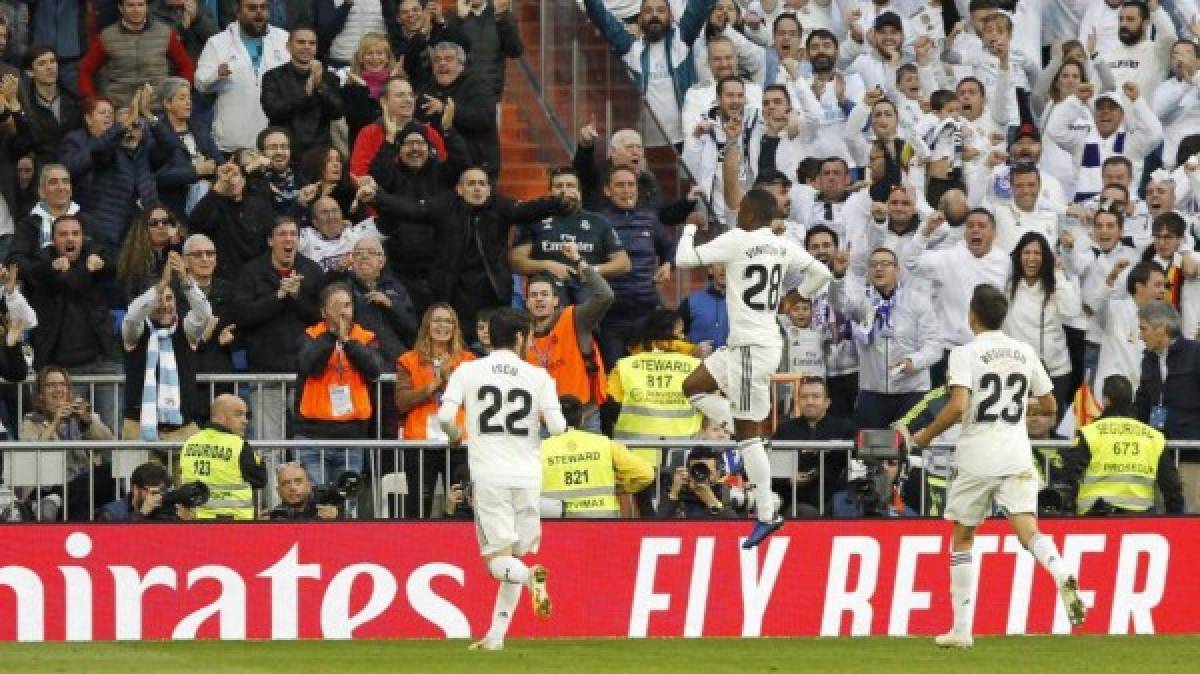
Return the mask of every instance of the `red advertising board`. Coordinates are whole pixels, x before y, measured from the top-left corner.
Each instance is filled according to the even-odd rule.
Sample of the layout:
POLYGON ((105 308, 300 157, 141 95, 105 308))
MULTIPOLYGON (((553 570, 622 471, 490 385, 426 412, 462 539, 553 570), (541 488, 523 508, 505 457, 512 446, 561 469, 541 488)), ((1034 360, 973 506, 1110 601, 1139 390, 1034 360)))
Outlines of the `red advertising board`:
MULTIPOLYGON (((0 640, 88 640, 194 638, 463 638, 486 631, 497 587, 479 559, 470 522, 290 524, 10 525, 0 531, 0 640)), ((555 616, 548 624, 535 621, 524 601, 509 633, 513 636, 557 637, 931 635, 949 627, 947 522, 907 520, 848 520, 790 523, 756 551, 740 550, 747 522, 547 522, 538 561, 549 568, 555 616)), ((1053 535, 1067 563, 1077 568, 1084 599, 1093 606, 1084 633, 1200 633, 1200 572, 1200 517, 1043 521, 1043 530, 1053 535)), ((977 536, 975 557, 981 568, 975 627, 980 634, 1067 632, 1068 626, 1050 578, 1018 544, 1005 523, 987 522, 977 536)))

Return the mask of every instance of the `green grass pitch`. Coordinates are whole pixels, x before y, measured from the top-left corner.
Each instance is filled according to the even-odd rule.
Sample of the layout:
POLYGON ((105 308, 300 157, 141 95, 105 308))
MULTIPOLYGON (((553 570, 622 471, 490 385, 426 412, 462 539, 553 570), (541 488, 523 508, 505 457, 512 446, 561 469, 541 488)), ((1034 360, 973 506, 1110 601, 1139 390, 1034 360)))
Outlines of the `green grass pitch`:
POLYGON ((971 651, 942 651, 925 638, 816 639, 592 640, 512 640, 503 652, 468 652, 464 641, 143 642, 74 644, 2 644, 0 656, 6 671, 28 674, 56 673, 113 674, 184 672, 192 674, 325 673, 339 674, 468 672, 476 674, 555 672, 565 674, 649 674, 739 672, 860 672, 866 674, 905 672, 960 674, 987 672, 1011 674, 1032 672, 1150 674, 1200 671, 1200 636, 1106 637, 1102 636, 979 638, 971 651))

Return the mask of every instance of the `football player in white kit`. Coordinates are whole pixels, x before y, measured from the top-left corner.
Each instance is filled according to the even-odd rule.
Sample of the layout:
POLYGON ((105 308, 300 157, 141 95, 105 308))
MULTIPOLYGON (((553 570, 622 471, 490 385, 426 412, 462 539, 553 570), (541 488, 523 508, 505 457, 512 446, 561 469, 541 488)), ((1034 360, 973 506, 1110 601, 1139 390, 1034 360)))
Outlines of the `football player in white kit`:
POLYGON ((710 355, 684 382, 684 391, 693 405, 707 417, 720 422, 732 416, 734 434, 755 499, 757 521, 742 547, 753 548, 783 524, 771 486, 771 469, 763 435, 763 423, 771 413, 770 377, 779 367, 783 344, 776 317, 785 276, 790 272, 804 272, 805 278, 798 290, 803 297, 810 298, 832 278, 828 269, 795 243, 772 232, 771 225, 780 212, 774 195, 762 189, 752 189, 743 196, 737 214, 737 227, 698 247, 694 244, 696 225, 686 224, 677 248, 676 265, 681 268, 700 267, 716 263, 726 264, 726 299, 730 329, 727 346, 710 355), (719 390, 728 400, 713 394, 719 390))
POLYGON ((502 307, 489 320, 489 333, 494 351, 486 357, 460 365, 450 377, 437 416, 453 447, 461 441, 455 420, 460 406, 466 409, 468 460, 472 483, 473 510, 480 550, 490 573, 500 584, 491 624, 485 638, 471 645, 472 650, 502 650, 503 641, 524 585, 529 588, 535 614, 544 621, 550 617, 551 605, 547 587, 547 570, 540 565, 526 566, 518 557, 538 550, 541 534, 539 503, 542 481, 540 419, 554 436, 566 431, 554 381, 545 370, 524 360, 519 354, 525 353, 533 332, 533 321, 525 311, 502 307))
POLYGON ((1039 532, 1036 521, 1038 480, 1025 422, 1029 396, 1035 397, 1043 410, 1056 408, 1052 384, 1034 348, 1003 334, 1000 329, 1009 308, 1005 295, 992 285, 982 284, 975 287, 969 308, 969 322, 975 340, 951 350, 947 372, 948 400, 932 423, 911 436, 911 443, 922 448, 961 418, 961 433, 955 449, 955 464, 951 471, 944 517, 954 522, 950 556, 953 628, 934 640, 939 647, 969 648, 973 645, 972 628, 975 606, 973 593, 977 585, 977 571, 972 552, 975 528, 991 513, 993 502, 1004 511, 1020 542, 1053 577, 1072 626, 1082 625, 1086 609, 1078 594, 1077 580, 1063 561, 1052 538, 1039 532))

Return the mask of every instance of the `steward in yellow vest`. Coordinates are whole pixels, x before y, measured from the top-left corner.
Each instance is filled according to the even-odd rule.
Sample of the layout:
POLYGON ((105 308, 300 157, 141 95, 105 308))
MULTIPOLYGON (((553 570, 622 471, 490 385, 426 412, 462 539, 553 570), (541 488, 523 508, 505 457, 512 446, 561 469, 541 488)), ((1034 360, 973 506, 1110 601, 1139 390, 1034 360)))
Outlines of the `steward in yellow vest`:
POLYGON ((1172 514, 1184 513, 1184 500, 1178 471, 1165 451, 1166 441, 1162 433, 1134 418, 1133 395, 1131 383, 1123 375, 1111 375, 1105 379, 1103 386, 1104 415, 1078 431, 1071 453, 1073 474, 1080 477, 1075 510, 1079 514, 1102 514, 1143 513, 1153 511, 1157 487, 1162 491, 1166 512, 1172 514))
POLYGON ((561 396, 560 404, 570 429, 565 433, 545 439, 541 446, 543 470, 543 497, 561 501, 563 505, 563 518, 596 518, 617 517, 621 514, 618 493, 638 493, 654 482, 654 469, 648 462, 604 435, 578 430, 578 426, 582 423, 583 405, 575 396, 561 396))
MULTIPOLYGON (((640 440, 681 439, 694 438, 701 429, 703 417, 691 404, 683 391, 683 381, 702 363, 698 358, 661 348, 676 339, 675 328, 676 314, 667 310, 655 310, 648 319, 636 347, 640 352, 620 359, 609 375, 608 384, 609 398, 622 404, 614 426, 613 438, 627 444, 640 440)), ((662 453, 658 448, 635 449, 636 453, 655 467, 661 465, 662 453)))
POLYGON ((210 490, 209 502, 195 509, 197 519, 222 519, 253 520, 255 516, 253 488, 264 488, 267 482, 267 473, 260 457, 247 446, 244 437, 248 420, 246 403, 232 394, 222 394, 214 400, 211 407, 211 422, 208 427, 192 435, 183 445, 180 457, 182 483, 203 482, 210 490))

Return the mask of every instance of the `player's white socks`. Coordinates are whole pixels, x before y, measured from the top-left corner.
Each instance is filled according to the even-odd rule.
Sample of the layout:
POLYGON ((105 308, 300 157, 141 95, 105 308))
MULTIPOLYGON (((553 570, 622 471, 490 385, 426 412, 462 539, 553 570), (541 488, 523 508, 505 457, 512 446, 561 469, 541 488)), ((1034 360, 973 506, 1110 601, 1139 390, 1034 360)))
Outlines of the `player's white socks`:
POLYGON ((734 429, 731 406, 727 399, 716 393, 701 393, 689 397, 689 401, 695 409, 701 412, 705 417, 713 420, 719 424, 725 426, 731 434, 734 429))
POLYGON ((951 584, 951 597, 953 612, 953 634, 967 636, 972 635, 974 611, 974 601, 972 595, 977 570, 971 551, 965 551, 959 552, 951 551, 950 558, 951 584))
POLYGON ((523 588, 523 584, 507 582, 501 582, 497 594, 491 625, 486 635, 487 640, 503 641, 509 627, 523 588))
POLYGON ((530 577, 530 570, 523 562, 513 556, 500 556, 488 561, 487 566, 493 578, 505 584, 515 584, 519 586, 526 584, 530 577))
POLYGON ((1061 587, 1070 575, 1052 538, 1043 534, 1039 534, 1030 540, 1029 549, 1037 560, 1053 577, 1057 586, 1061 587))
POLYGON ((740 441, 738 445, 744 469, 753 488, 757 517, 761 522, 771 522, 775 515, 775 503, 771 488, 771 468, 769 458, 762 439, 757 437, 740 441))

